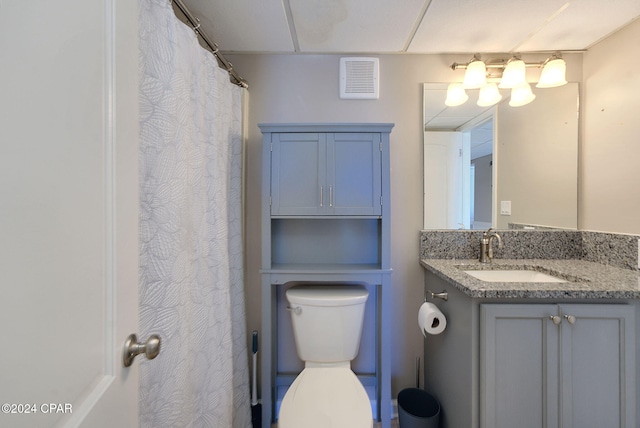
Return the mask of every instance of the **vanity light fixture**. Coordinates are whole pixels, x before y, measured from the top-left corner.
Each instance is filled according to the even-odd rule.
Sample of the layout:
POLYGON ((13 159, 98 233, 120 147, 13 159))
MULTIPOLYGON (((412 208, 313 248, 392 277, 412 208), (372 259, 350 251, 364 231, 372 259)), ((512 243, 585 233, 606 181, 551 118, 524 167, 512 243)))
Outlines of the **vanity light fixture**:
POLYGON ((477 103, 478 106, 488 107, 498 103, 502 98, 502 96, 499 91, 498 86, 494 83, 488 83, 480 88, 479 95, 477 103))
POLYGON ((515 107, 523 106, 533 101, 536 96, 532 92, 530 85, 526 82, 525 82, 511 89, 511 95, 509 105, 515 107))
POLYGON ((561 86, 567 83, 566 78, 566 62, 558 55, 554 54, 545 61, 543 67, 539 80, 536 87, 541 88, 548 88, 561 86))
POLYGON ((464 89, 480 89, 478 105, 483 106, 491 106, 503 99, 498 89, 511 89, 511 99, 509 103, 513 107, 525 105, 534 100, 535 96, 526 80, 526 68, 531 67, 542 68, 536 88, 548 88, 560 86, 566 84, 566 63, 562 58, 560 52, 556 52, 542 62, 526 62, 517 55, 513 55, 509 60, 501 59, 490 59, 484 62, 479 54, 475 54, 468 63, 455 63, 451 65, 452 70, 465 69, 464 82, 449 85, 447 92, 447 100, 445 104, 449 106, 455 106, 463 104, 469 98, 464 89))
POLYGON ((500 81, 499 88, 506 88, 511 89, 526 82, 526 65, 524 61, 515 57, 514 57, 508 61, 505 67, 500 81))
POLYGON ((445 102, 446 105, 452 107, 457 106, 463 104, 467 101, 469 97, 466 93, 464 86, 460 83, 451 83, 448 87, 447 92, 447 96, 445 102))
POLYGON ((475 56, 467 65, 464 77, 463 83, 464 89, 476 89, 481 87, 486 84, 486 67, 484 62, 480 60, 480 56, 475 56))

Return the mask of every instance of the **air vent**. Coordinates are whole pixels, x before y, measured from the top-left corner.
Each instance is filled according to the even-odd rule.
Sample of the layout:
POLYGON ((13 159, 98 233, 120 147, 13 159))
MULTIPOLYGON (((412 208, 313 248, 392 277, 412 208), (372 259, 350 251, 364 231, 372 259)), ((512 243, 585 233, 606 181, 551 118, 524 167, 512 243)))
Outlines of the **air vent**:
POLYGON ((345 99, 379 99, 379 62, 378 58, 357 57, 340 58, 340 98, 345 99))

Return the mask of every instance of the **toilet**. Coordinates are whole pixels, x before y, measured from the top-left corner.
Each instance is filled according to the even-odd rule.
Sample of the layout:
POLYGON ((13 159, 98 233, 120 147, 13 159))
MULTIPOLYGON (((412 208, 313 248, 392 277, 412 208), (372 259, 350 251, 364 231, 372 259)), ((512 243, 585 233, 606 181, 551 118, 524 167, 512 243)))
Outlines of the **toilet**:
POLYGON ((305 367, 289 388, 282 401, 278 421, 278 428, 371 428, 373 424, 372 412, 369 398, 363 386, 351 369, 351 362, 358 353, 368 292, 364 287, 356 285, 303 285, 290 288, 285 292, 291 314, 295 342, 298 355, 305 363, 305 367))

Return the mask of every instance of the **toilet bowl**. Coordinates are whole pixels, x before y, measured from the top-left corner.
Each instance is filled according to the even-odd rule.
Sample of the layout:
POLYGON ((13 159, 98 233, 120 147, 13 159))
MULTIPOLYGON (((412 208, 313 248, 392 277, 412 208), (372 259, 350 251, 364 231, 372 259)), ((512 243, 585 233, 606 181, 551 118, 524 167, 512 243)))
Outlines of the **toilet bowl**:
POLYGON ((355 358, 358 352, 364 316, 364 308, 369 293, 363 286, 343 285, 306 285, 292 287, 285 293, 290 306, 295 342, 298 355, 305 363, 305 368, 296 378, 283 398, 278 419, 278 428, 371 428, 373 424, 372 411, 369 398, 363 386, 351 369, 350 361, 355 358))

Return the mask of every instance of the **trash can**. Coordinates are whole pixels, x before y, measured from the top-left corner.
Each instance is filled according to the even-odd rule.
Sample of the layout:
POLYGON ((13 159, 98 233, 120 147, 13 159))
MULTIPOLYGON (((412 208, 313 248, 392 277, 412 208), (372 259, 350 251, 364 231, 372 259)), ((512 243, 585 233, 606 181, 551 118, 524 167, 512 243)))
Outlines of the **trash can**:
POLYGON ((398 405, 399 428, 438 428, 439 424, 440 409, 440 405, 437 399, 432 395, 422 389, 414 388, 407 388, 400 391, 397 401, 398 405))

